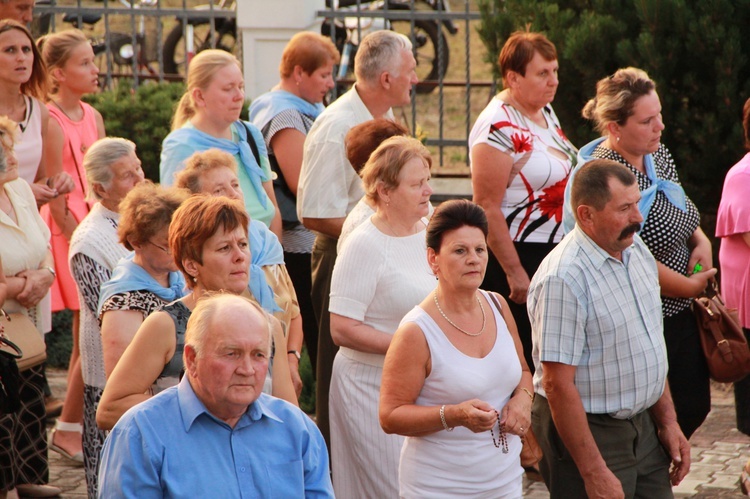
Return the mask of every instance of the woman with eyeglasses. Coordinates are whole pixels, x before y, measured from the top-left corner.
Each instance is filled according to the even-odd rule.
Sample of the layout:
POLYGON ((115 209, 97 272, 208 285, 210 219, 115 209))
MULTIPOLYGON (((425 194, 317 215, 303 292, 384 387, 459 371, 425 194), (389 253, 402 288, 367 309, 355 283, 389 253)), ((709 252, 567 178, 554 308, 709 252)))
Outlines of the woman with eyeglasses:
POLYGON ((163 188, 150 183, 143 183, 132 190, 122 202, 120 208, 121 218, 118 233, 121 245, 134 252, 119 261, 109 281, 103 285, 99 302, 104 368, 108 377, 145 318, 162 306, 185 296, 185 280, 177 268, 168 246, 168 229, 174 212, 189 195, 184 190, 175 188, 163 188))

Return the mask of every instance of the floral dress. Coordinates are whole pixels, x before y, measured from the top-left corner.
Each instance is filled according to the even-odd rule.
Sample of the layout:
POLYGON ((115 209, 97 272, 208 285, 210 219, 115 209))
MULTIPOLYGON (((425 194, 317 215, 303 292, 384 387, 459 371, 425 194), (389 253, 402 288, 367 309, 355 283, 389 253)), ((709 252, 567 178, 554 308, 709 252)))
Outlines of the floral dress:
POLYGON ((513 165, 501 207, 510 231, 511 239, 515 242, 555 243, 561 240, 563 233, 560 229, 565 188, 570 173, 576 162, 577 150, 566 137, 551 106, 545 106, 542 111, 547 124, 546 129, 530 120, 512 106, 495 97, 478 117, 469 138, 469 148, 477 144, 485 143, 512 157, 513 165))

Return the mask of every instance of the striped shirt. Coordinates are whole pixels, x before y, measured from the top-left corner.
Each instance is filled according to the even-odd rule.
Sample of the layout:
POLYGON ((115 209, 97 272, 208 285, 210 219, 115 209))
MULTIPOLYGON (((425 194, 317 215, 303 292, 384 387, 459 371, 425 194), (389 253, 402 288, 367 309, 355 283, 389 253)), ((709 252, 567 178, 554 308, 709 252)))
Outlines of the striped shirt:
POLYGON ((667 372, 667 361, 663 330, 660 291, 655 260, 639 236, 634 236, 634 244, 622 252, 622 261, 612 257, 576 226, 544 260, 533 278, 529 289, 527 306, 532 327, 535 391, 546 397, 541 384, 544 362, 553 362, 576 366, 575 381, 586 414, 607 414, 619 419, 629 418, 651 407, 662 396, 667 372))

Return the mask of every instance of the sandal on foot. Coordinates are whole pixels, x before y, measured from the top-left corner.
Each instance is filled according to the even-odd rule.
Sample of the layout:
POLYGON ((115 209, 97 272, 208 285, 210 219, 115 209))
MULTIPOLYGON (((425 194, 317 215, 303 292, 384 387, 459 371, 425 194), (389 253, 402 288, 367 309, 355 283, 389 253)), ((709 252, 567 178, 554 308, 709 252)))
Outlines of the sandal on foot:
POLYGON ((78 452, 74 454, 71 454, 63 448, 54 443, 54 438, 56 431, 62 431, 82 433, 82 425, 79 423, 68 423, 57 420, 54 427, 51 431, 49 438, 49 449, 58 453, 68 460, 80 466, 84 464, 83 452, 78 452))

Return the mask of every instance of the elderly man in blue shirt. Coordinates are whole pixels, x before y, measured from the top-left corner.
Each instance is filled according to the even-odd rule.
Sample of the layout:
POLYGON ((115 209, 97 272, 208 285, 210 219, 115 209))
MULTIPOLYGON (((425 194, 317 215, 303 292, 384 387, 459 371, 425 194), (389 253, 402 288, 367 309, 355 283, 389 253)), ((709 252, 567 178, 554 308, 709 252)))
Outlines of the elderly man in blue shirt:
POLYGON ((577 227, 546 257, 531 281, 527 305, 533 332, 534 383, 537 395, 532 412, 532 426, 545 455, 539 466, 552 498, 574 498, 673 497, 671 486, 679 483, 690 470, 690 446, 679 427, 666 379, 667 363, 656 262, 637 233, 643 220, 638 208, 640 193, 634 175, 618 162, 597 159, 583 166, 573 180, 571 200, 577 227))
POLYGON ((119 420, 106 440, 102 453, 99 481, 99 497, 152 498, 224 497, 231 498, 288 497, 327 498, 333 496, 327 449, 318 428, 301 410, 289 403, 262 393, 271 351, 271 331, 264 311, 244 298, 226 293, 199 300, 188 322, 185 340, 184 360, 186 374, 179 384, 132 408, 119 420))

